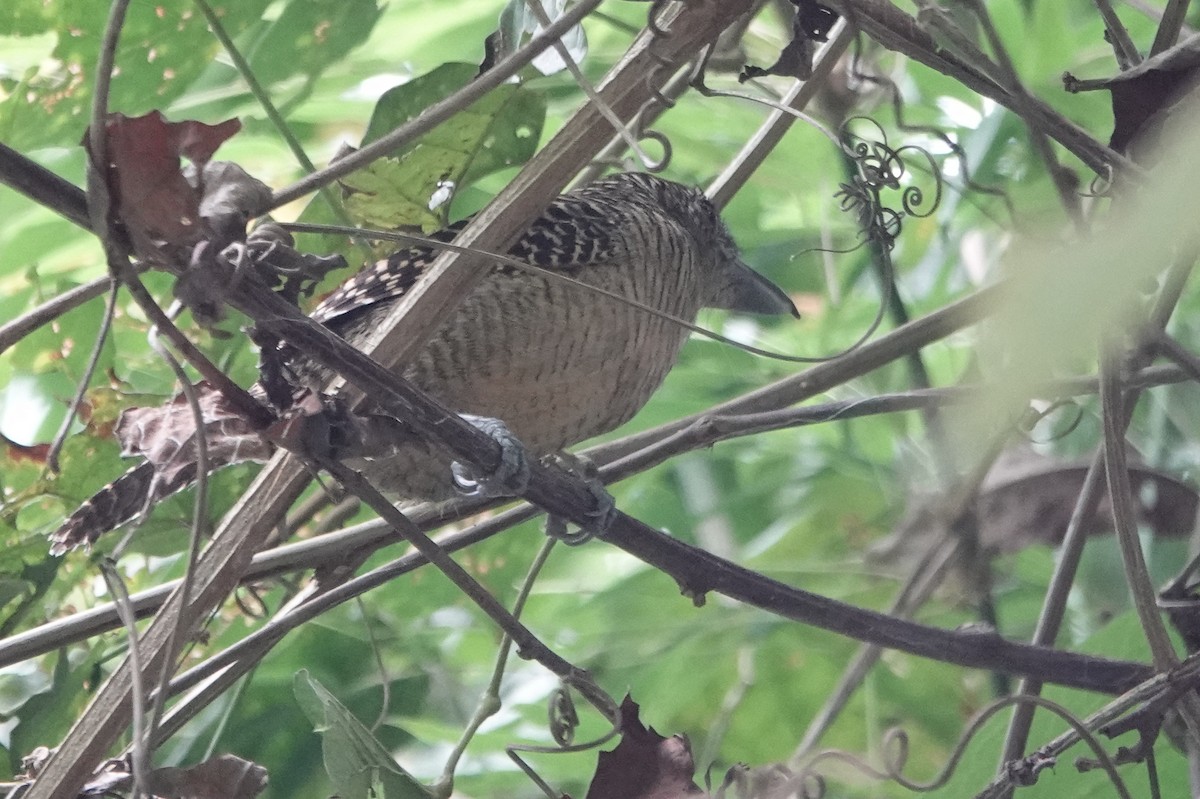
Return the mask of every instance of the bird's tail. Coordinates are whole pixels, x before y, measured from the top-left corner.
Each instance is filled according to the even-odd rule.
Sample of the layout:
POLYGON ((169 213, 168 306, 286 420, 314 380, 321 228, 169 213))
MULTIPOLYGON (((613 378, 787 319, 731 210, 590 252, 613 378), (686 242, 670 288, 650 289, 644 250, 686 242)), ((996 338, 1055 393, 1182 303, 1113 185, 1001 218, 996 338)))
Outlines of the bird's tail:
POLYGON ((77 508, 51 536, 51 554, 60 555, 82 545, 90 546, 104 533, 117 528, 135 518, 156 501, 171 495, 187 487, 195 478, 195 466, 180 473, 180 477, 171 481, 159 479, 154 464, 147 461, 134 467, 101 489, 77 508))
MULTIPOLYGON (((130 408, 123 413, 114 431, 124 446, 124 455, 143 455, 148 459, 103 488, 73 512, 50 537, 52 554, 62 554, 77 547, 91 545, 103 534, 135 518, 153 504, 182 490, 195 482, 198 472, 196 449, 197 424, 190 406, 181 395, 162 406, 151 408, 130 408)), ((227 406, 221 395, 202 383, 195 387, 203 419, 201 430, 206 445, 207 471, 246 461, 266 461, 275 448, 247 421, 227 406)))

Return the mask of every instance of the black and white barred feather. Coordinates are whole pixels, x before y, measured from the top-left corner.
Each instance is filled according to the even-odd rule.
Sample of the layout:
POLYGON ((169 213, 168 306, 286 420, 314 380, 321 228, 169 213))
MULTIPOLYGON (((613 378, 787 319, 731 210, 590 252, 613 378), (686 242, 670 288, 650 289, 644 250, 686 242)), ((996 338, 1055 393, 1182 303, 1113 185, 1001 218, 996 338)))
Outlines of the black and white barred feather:
MULTIPOLYGON (((405 377, 457 412, 502 419, 534 455, 551 453, 619 426, 641 408, 671 368, 688 333, 684 328, 609 297, 499 263, 447 319, 404 371, 405 377)), ((742 263, 735 245, 712 204, 697 190, 650 175, 629 173, 605 178, 554 200, 509 249, 509 257, 569 275, 580 283, 595 286, 689 321, 705 306, 759 313, 796 313, 787 295, 742 263)), ((437 255, 434 248, 417 245, 364 268, 318 305, 311 316, 355 344, 419 281, 437 255)), ((435 449, 420 443, 398 449, 389 457, 356 464, 379 488, 400 499, 441 499, 453 493, 448 459, 435 449)), ((141 466, 108 487, 74 513, 54 537, 56 542, 90 540, 124 522, 145 505, 153 471, 141 466)), ((298 375, 324 375, 297 352, 283 349, 298 375)), ((435 235, 451 240, 462 224, 435 235)), ((179 489, 159 485, 155 492, 179 489)))

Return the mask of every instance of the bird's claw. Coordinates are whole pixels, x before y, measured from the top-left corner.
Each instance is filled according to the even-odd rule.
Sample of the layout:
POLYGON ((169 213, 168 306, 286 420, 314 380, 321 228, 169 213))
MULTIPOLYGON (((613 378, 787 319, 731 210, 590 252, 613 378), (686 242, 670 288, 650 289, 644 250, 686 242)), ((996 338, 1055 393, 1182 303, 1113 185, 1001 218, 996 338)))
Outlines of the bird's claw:
POLYGON ((599 477, 597 468, 590 460, 578 456, 559 454, 558 458, 561 464, 581 477, 595 501, 593 508, 585 513, 590 522, 573 531, 568 530, 567 520, 561 516, 553 515, 548 516, 545 529, 547 535, 571 546, 580 545, 598 536, 602 537, 613 524, 618 513, 615 500, 599 477))
POLYGON ((517 496, 524 492, 529 482, 530 469, 523 445, 501 420, 489 417, 461 414, 461 418, 492 438, 500 446, 501 454, 500 461, 491 474, 481 475, 474 467, 456 461, 451 464, 452 477, 457 490, 465 496, 483 498, 517 496))

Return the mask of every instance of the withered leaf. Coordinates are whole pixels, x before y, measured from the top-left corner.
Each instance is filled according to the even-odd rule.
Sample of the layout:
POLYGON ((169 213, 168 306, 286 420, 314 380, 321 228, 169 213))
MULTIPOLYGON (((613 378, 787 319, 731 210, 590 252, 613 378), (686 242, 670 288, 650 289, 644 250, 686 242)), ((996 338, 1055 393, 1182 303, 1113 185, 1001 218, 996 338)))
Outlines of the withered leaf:
MULTIPOLYGON (((183 479, 194 479, 196 453, 195 440, 197 429, 195 417, 185 395, 181 392, 162 406, 131 408, 122 413, 115 430, 125 456, 142 455, 155 466, 158 479, 167 484, 174 484, 183 479)), ((266 461, 274 450, 227 401, 223 395, 205 381, 193 386, 203 417, 207 455, 211 467, 246 461, 266 461)))
MULTIPOLYGON (((180 156, 186 157, 200 168, 209 160, 217 147, 240 129, 240 122, 234 118, 212 126, 196 121, 168 122, 158 110, 139 117, 130 117, 117 113, 108 115, 105 126, 107 162, 105 172, 117 215, 127 230, 139 255, 154 252, 160 242, 180 246, 193 244, 203 238, 204 232, 199 210, 201 191, 189 183, 181 170, 180 156)), ((85 146, 89 140, 85 133, 85 146)))
MULTIPOLYGON (((1087 464, 1065 462, 1020 448, 1008 452, 999 460, 982 487, 977 504, 980 544, 989 551, 1014 552, 1036 543, 1055 545, 1061 543, 1087 472, 1087 464)), ((1160 537, 1181 537, 1190 534, 1200 500, 1194 489, 1171 475, 1141 465, 1131 464, 1130 471, 1135 510, 1139 522, 1148 526, 1160 537)), ((1112 506, 1106 491, 1088 534, 1112 531, 1112 506)))
POLYGON ((814 43, 827 41, 828 34, 838 17, 834 11, 816 0, 791 0, 796 7, 792 18, 792 39, 782 50, 775 64, 766 68, 747 65, 738 77, 740 82, 768 75, 779 75, 807 79, 812 76, 812 61, 815 51, 814 43))
POLYGON ((686 736, 677 735, 667 738, 642 724, 639 718, 639 705, 627 695, 620 706, 622 739, 614 750, 600 753, 596 770, 585 799, 678 799, 682 797, 701 796, 705 792, 693 781, 694 761, 686 736))
POLYGON ((252 799, 265 789, 268 781, 267 770, 262 766, 227 753, 187 768, 157 768, 149 774, 150 791, 156 796, 166 799, 252 799))
MULTIPOLYGON (((266 769, 257 764, 232 755, 225 754, 189 767, 166 767, 152 770, 147 776, 147 785, 143 786, 154 799, 253 799, 265 789, 268 781, 266 769)), ((134 783, 128 758, 106 760, 84 787, 79 796, 109 796, 129 790, 134 783)))
POLYGON ((1114 127, 1109 146, 1120 152, 1126 152, 1135 139, 1146 139, 1148 134, 1156 133, 1176 104, 1195 87, 1200 79, 1200 33, 1191 36, 1175 46, 1112 78, 1097 80, 1080 80, 1068 72, 1063 75, 1064 87, 1070 92, 1106 89, 1110 91, 1114 118, 1114 127))

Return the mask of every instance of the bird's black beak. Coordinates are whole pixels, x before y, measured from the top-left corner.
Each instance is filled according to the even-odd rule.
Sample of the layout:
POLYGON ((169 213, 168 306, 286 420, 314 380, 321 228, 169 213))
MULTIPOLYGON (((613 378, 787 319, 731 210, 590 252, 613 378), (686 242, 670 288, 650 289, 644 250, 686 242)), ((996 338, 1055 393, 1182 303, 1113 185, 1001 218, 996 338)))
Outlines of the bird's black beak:
POLYGON ((779 287, 743 263, 739 263, 726 269, 726 282, 714 300, 710 303, 711 307, 747 313, 778 315, 788 314, 796 318, 800 318, 800 314, 789 296, 779 287))

